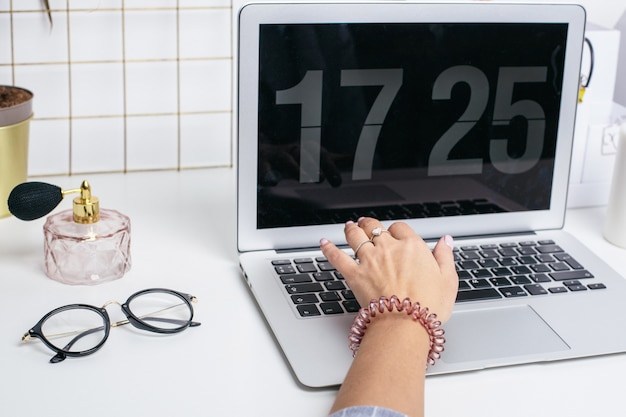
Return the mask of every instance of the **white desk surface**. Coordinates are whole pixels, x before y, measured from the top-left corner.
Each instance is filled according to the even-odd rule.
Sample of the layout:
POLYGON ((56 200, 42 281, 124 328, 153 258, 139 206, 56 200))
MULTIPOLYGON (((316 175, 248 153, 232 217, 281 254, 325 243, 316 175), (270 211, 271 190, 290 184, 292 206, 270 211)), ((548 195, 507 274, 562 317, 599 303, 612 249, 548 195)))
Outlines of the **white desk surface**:
MULTIPOLYGON (((101 175, 86 175, 103 207, 116 209, 132 217, 132 270, 122 279, 97 286, 67 286, 48 279, 43 272, 43 219, 25 223, 11 217, 0 221, 0 415, 7 416, 230 416, 325 416, 337 392, 333 389, 309 390, 297 384, 238 271, 235 238, 234 170, 224 169, 101 175), (165 287, 197 295, 196 318, 202 325, 174 336, 160 337, 127 326, 113 329, 103 349, 84 359, 69 359, 55 366, 48 362, 53 353, 38 342, 21 344, 20 337, 48 311, 71 302, 101 305, 110 300, 124 301, 132 292, 151 287, 165 287)), ((624 416, 623 396, 626 385, 626 354, 617 355, 553 363, 518 366, 452 375, 427 377, 426 416, 624 416)), ((609 262, 621 274, 626 277, 626 251, 609 244, 601 236, 604 207, 569 210, 565 227, 609 262)), ((65 188, 79 187, 82 176, 44 179, 65 188)), ((107 307, 113 321, 123 316, 119 309, 114 306, 107 307)), ((71 207, 71 198, 66 198, 57 210, 71 207)))

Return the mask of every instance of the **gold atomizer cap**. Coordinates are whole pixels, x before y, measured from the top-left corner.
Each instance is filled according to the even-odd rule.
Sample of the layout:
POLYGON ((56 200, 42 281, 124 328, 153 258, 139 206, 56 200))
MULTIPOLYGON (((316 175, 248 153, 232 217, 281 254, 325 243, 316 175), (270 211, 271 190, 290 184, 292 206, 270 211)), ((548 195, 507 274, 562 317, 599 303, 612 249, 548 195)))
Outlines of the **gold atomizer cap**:
POLYGON ((73 199, 73 221, 80 224, 91 224, 99 221, 99 201, 97 197, 91 195, 91 186, 86 180, 81 184, 80 191, 81 195, 73 199))

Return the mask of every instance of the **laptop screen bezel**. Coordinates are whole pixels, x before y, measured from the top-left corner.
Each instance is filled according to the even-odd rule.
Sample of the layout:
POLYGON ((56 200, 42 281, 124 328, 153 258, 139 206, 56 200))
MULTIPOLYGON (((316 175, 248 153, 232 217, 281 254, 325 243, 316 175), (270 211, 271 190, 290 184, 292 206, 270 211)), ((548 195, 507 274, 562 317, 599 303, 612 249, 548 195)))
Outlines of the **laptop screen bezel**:
POLYGON ((575 119, 586 11, 579 5, 467 3, 288 3, 247 4, 240 10, 238 29, 238 56, 236 106, 237 162, 237 239, 239 251, 302 248, 315 247, 322 236, 338 244, 345 243, 342 226, 334 224, 257 229, 257 181, 259 61, 259 29, 262 24, 331 23, 564 23, 568 24, 560 116, 558 126, 550 209, 477 215, 448 217, 406 220, 424 239, 437 238, 446 232, 456 237, 512 233, 561 228, 564 220, 575 119))

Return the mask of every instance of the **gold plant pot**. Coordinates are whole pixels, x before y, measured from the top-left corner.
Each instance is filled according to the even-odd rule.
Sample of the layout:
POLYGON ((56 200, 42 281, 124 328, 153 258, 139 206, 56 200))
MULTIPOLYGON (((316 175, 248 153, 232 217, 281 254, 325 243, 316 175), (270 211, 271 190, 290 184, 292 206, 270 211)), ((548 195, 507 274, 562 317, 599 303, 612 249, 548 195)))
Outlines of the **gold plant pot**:
POLYGON ((29 143, 29 127, 32 116, 32 102, 33 94, 29 91, 18 87, 0 86, 0 218, 11 216, 7 204, 7 199, 12 189, 17 185, 27 180, 28 149, 29 143))

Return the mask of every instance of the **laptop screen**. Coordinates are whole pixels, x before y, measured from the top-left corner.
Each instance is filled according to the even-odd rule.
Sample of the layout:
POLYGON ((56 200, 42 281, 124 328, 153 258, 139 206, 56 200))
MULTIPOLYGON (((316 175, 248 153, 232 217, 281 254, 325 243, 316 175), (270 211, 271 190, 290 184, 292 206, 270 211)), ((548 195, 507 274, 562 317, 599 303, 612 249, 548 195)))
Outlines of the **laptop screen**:
POLYGON ((375 23, 263 24, 259 25, 258 96, 257 225, 258 229, 337 223, 363 216, 374 216, 386 220, 550 209, 568 27, 568 23, 375 23))

